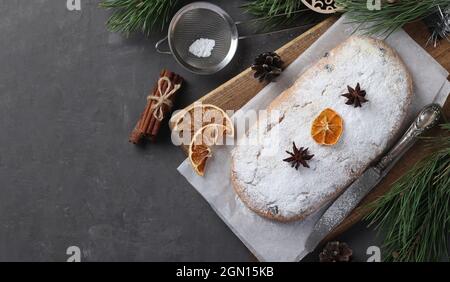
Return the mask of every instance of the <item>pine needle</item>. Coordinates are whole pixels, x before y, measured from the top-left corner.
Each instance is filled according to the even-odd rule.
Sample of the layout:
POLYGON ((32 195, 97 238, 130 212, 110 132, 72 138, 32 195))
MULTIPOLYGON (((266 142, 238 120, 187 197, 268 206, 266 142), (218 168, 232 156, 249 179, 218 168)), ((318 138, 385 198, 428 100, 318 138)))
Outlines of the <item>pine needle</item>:
POLYGON ((450 234, 450 122, 441 126, 446 132, 446 136, 426 138, 428 145, 439 149, 418 163, 415 167, 394 183, 390 191, 370 205, 374 210, 365 218, 378 229, 386 233, 383 248, 385 255, 385 261, 413 262, 438 261, 449 255, 447 251, 448 245, 447 239, 450 234))
POLYGON ((266 30, 291 24, 297 21, 301 21, 304 24, 314 22, 319 17, 320 19, 320 14, 315 13, 304 5, 301 0, 251 0, 250 2, 242 6, 244 10, 259 19, 260 19, 263 24, 263 28, 266 30))
POLYGON ((163 29, 169 21, 174 8, 178 1, 179 0, 102 0, 100 7, 112 9, 113 13, 107 22, 107 26, 110 31, 116 32, 120 32, 128 34, 137 31, 142 31, 144 34, 149 35, 151 31, 158 29, 163 29))
POLYGON ((367 0, 335 0, 337 6, 343 8, 348 14, 351 23, 356 23, 360 24, 371 23, 367 26, 359 28, 363 29, 368 34, 379 34, 388 36, 400 28, 407 23, 422 19, 436 12, 438 8, 438 6, 445 7, 449 4, 449 0, 406 0, 408 1, 400 0, 394 3, 388 3, 384 0, 381 1, 381 10, 369 10, 367 6, 367 0))

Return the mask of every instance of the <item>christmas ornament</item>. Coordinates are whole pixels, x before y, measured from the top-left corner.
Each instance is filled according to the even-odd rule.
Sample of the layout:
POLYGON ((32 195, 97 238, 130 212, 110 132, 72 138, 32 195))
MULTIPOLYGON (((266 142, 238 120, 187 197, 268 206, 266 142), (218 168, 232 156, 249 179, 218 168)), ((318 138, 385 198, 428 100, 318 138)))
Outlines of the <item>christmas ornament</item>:
POLYGON ((337 8, 334 0, 302 0, 303 4, 314 11, 320 13, 325 14, 329 14, 337 12, 337 8))

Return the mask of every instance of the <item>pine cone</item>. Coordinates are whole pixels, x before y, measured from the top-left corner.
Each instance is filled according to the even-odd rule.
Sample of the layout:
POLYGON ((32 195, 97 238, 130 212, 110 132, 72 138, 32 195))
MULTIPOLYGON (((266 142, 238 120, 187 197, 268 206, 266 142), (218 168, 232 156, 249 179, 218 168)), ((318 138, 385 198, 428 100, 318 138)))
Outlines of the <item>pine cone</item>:
POLYGON ((346 262, 350 261, 352 255, 352 251, 347 244, 342 242, 335 241, 333 242, 328 242, 321 253, 319 255, 320 262, 346 262))
POLYGON ((271 82, 274 78, 280 75, 282 71, 283 62, 280 56, 274 52, 266 52, 257 56, 254 63, 251 68, 255 70, 254 77, 259 79, 260 82, 265 81, 271 82))

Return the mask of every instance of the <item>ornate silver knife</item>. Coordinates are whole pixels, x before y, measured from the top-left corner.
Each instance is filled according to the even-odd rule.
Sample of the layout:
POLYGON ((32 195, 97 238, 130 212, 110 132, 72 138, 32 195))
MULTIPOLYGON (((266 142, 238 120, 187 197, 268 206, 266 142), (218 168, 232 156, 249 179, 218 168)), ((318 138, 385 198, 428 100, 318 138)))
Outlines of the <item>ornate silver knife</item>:
POLYGON ((423 108, 423 109, 403 136, 379 162, 375 165, 370 167, 337 198, 324 213, 315 225, 312 232, 306 241, 304 254, 312 252, 323 239, 338 225, 343 221, 358 204, 379 182, 387 173, 401 156, 414 144, 417 137, 437 124, 442 112, 441 107, 436 104, 432 104, 423 108))

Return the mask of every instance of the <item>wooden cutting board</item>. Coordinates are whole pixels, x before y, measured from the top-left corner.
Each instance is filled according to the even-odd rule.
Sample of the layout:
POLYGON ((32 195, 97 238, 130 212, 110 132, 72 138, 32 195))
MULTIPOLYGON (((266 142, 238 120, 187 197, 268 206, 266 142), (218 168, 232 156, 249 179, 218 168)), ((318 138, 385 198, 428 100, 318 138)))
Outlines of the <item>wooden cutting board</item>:
MULTIPOLYGON (((213 104, 225 110, 238 110, 260 91, 265 85, 253 78, 253 71, 249 68, 215 89, 198 100, 200 102, 209 104, 213 104)), ((427 153, 423 143, 419 142, 405 154, 402 158, 390 172, 381 182, 360 204, 339 226, 324 239, 325 242, 340 234, 362 219, 368 212, 366 205, 387 192, 393 183, 416 163, 427 153)), ((285 45, 276 51, 282 58, 288 66, 313 43, 332 25, 337 21, 338 17, 330 17, 323 21, 285 45)), ((430 33, 422 22, 416 22, 407 25, 404 29, 414 40, 426 50, 441 64, 448 70, 450 70, 450 43, 447 41, 441 41, 437 47, 429 46, 425 46, 430 33)), ((450 118, 450 99, 447 99, 444 109, 445 116, 450 118)), ((429 135, 439 134, 440 129, 435 129, 429 135)), ((182 148, 185 152, 187 148, 182 148)))

